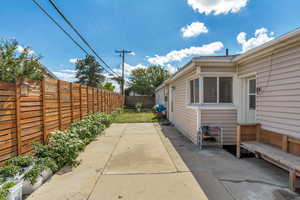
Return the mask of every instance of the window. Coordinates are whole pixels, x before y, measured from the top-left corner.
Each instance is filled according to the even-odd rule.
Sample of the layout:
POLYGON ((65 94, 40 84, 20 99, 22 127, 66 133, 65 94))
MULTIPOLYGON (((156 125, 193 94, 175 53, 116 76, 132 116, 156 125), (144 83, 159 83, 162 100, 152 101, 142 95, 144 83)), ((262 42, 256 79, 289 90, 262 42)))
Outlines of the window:
POLYGON ((203 87, 204 95, 204 103, 217 103, 217 78, 215 77, 204 77, 203 81, 204 89, 203 87))
POLYGON ((195 80, 191 80, 189 85, 190 87, 190 103, 199 103, 200 88, 199 79, 193 79, 195 80))
POLYGON ((203 87, 204 103, 233 103, 232 99, 233 93, 232 89, 233 87, 233 81, 232 77, 204 77, 203 80, 203 87))
POLYGON ((219 80, 219 90, 220 94, 219 103, 232 103, 232 77, 220 77, 219 80))
POLYGON ((252 79, 250 80, 249 81, 249 109, 251 110, 255 110, 256 108, 256 79, 252 79))

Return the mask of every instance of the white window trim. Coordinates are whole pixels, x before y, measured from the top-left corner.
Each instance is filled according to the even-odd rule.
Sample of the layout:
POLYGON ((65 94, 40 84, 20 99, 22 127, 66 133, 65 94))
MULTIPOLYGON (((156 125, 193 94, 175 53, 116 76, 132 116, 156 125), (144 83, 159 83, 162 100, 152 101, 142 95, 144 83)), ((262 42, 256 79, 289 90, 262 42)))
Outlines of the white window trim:
POLYGON ((232 75, 217 75, 209 74, 211 75, 206 75, 201 78, 202 85, 201 92, 202 92, 201 95, 203 98, 202 97, 202 102, 200 102, 204 105, 234 105, 234 75, 230 74, 232 75), (206 77, 216 77, 217 79, 217 102, 215 103, 205 103, 204 100, 204 78, 206 77), (219 84, 219 79, 225 77, 231 77, 232 79, 232 102, 230 103, 220 103, 220 99, 219 84))

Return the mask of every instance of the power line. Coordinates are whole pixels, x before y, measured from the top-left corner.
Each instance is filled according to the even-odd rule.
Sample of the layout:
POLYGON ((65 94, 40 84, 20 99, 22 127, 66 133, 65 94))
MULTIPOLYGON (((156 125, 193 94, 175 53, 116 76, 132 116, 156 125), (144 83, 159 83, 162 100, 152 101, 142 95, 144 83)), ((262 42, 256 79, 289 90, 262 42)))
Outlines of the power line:
POLYGON ((115 75, 120 76, 120 75, 113 70, 98 54, 85 38, 82 35, 74 26, 71 22, 62 12, 52 0, 48 0, 52 6, 64 20, 72 29, 80 38, 89 48, 103 64, 112 71, 115 75))
MULTIPOLYGON (((71 39, 72 42, 78 47, 87 55, 89 55, 89 53, 68 33, 54 18, 35 0, 32 0, 35 5, 52 21, 64 34, 66 34, 69 39, 71 39)), ((103 68, 107 73, 112 73, 105 68, 103 68)))

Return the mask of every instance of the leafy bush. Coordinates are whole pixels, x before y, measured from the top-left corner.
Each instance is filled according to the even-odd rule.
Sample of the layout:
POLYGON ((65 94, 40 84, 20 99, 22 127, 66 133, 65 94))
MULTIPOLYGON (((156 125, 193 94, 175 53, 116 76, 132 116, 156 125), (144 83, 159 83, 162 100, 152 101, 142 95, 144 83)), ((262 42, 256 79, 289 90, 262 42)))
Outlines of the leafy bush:
POLYGON ((3 188, 0 188, 0 200, 7 200, 8 192, 9 194, 9 189, 16 185, 13 181, 10 181, 6 183, 1 187, 3 188))
POLYGON ((58 167, 59 168, 60 168, 66 165, 74 165, 76 164, 75 160, 79 154, 79 153, 82 149, 83 151, 84 143, 76 134, 68 131, 56 131, 50 138, 50 144, 48 145, 35 144, 35 152, 37 157, 40 158, 50 158, 54 160, 58 167))
POLYGON ((7 165, 0 168, 0 183, 5 181, 9 178, 11 177, 15 177, 20 171, 20 167, 18 166, 11 165, 7 165))
POLYGON ((28 180, 33 186, 34 182, 35 184, 38 177, 39 177, 41 173, 41 168, 40 170, 39 166, 35 165, 34 167, 26 172, 25 172, 24 176, 24 180, 28 180))
POLYGON ((22 172, 23 171, 25 167, 26 168, 32 166, 34 162, 34 157, 30 155, 22 155, 12 158, 6 162, 6 164, 11 165, 17 166, 21 168, 22 172))
POLYGON ((79 163, 76 160, 79 154, 84 148, 88 144, 96 138, 105 128, 109 127, 113 119, 123 110, 119 109, 109 115, 101 113, 92 114, 86 117, 82 120, 71 124, 70 128, 64 131, 56 131, 50 138, 49 145, 45 145, 38 143, 34 143, 34 152, 36 157, 45 159, 49 158, 56 162, 57 169, 59 169, 66 165, 75 165, 79 163))

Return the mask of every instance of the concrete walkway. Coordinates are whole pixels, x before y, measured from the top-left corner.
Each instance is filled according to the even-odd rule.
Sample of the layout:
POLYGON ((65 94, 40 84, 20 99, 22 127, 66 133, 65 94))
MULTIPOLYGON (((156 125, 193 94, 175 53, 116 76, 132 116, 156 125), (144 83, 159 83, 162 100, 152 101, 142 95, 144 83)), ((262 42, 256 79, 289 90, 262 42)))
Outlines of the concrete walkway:
POLYGON ((231 154, 223 150, 211 149, 201 150, 172 126, 160 126, 156 124, 113 124, 105 134, 89 145, 79 157, 81 164, 75 168, 66 167, 54 176, 46 183, 29 197, 28 200, 143 200, 260 200, 300 200, 300 196, 288 190, 288 173, 281 169, 261 159, 251 158, 238 159, 231 154))
POLYGON ((185 164, 173 146, 166 138, 157 124, 114 124, 108 129, 107 129, 104 136, 100 136, 96 141, 90 144, 80 156, 81 164, 75 168, 66 167, 54 176, 46 183, 31 195, 27 200, 101 200, 112 200, 116 199, 133 200, 181 200, 185 199, 192 200, 207 200, 207 197, 189 169, 185 164))

